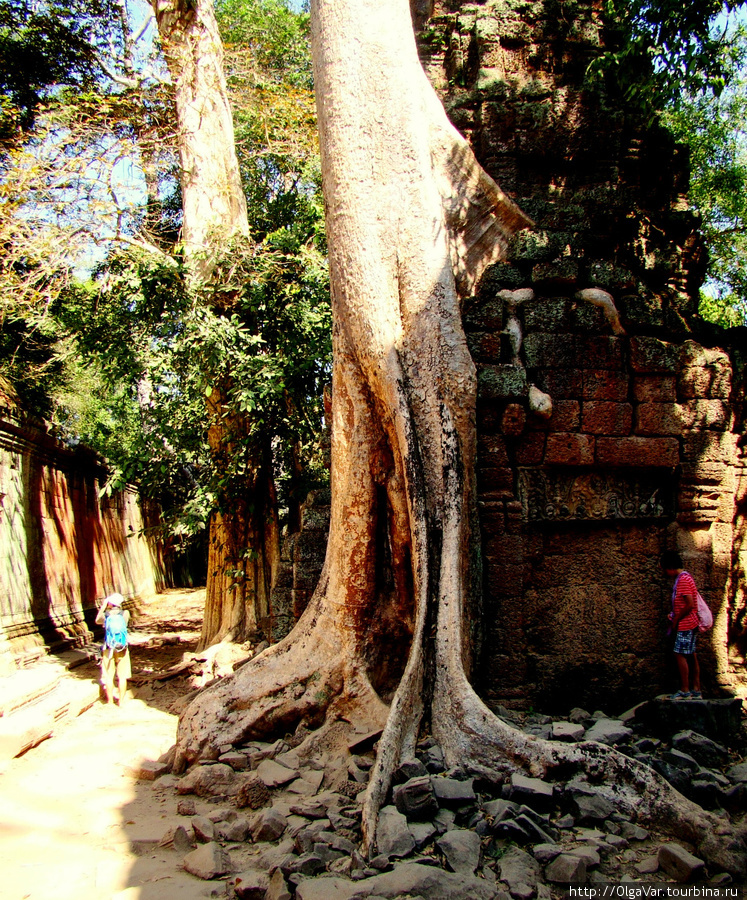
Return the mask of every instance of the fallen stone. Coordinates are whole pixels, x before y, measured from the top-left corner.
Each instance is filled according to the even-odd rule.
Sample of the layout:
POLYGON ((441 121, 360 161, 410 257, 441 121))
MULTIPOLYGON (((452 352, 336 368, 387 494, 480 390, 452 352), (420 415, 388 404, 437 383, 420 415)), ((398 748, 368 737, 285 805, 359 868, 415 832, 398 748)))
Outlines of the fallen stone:
POLYGON ((621 834, 625 839, 639 841, 646 840, 649 836, 649 832, 645 829, 633 823, 625 821, 621 823, 621 834))
POLYGON ((496 822, 500 821, 507 816, 513 816, 518 814, 520 808, 519 804, 508 800, 499 798, 487 802, 483 804, 483 809, 484 813, 496 822))
POLYGON ((245 842, 250 832, 250 822, 246 817, 242 816, 232 821, 218 824, 216 828, 217 834, 220 839, 229 842, 245 842))
POLYGON ((539 825, 534 818, 526 814, 522 813, 513 820, 515 824, 521 827, 523 831, 527 833, 531 843, 550 843, 554 842, 554 837, 540 825, 539 825))
POLYGON ((177 814, 180 815, 190 817, 196 815, 196 805, 193 799, 180 799, 177 804, 177 814))
POLYGON ((635 867, 640 874, 652 874, 659 870, 658 856, 654 855, 640 860, 635 867))
POLYGON ((357 849, 357 845, 352 841, 334 832, 324 831, 317 834, 317 842, 325 843, 334 849, 350 855, 357 849))
POLYGON ((251 827, 251 834, 252 838, 255 842, 266 841, 275 841, 282 835, 287 826, 287 818, 279 810, 272 808, 268 808, 257 813, 251 827))
POLYGON ((320 856, 313 852, 309 852, 297 857, 293 856, 289 857, 288 861, 280 866, 281 871, 285 877, 291 880, 291 876, 298 875, 309 877, 313 876, 325 870, 325 862, 320 856))
POLYGON ((545 869, 545 880, 556 883, 584 884, 587 879, 586 864, 582 858, 566 853, 560 853, 545 869))
POLYGON ((629 843, 628 839, 620 835, 608 834, 605 839, 607 846, 614 850, 618 851, 626 849, 629 847, 629 843))
POLYGON ((434 824, 429 822, 410 822, 408 826, 415 842, 415 845, 418 850, 422 850, 438 833, 434 824))
POLYGON ((455 821, 456 815, 453 810, 441 808, 433 820, 433 822, 436 827, 440 835, 455 827, 455 821))
POLYGON ((532 836, 531 832, 516 820, 512 819, 505 819, 493 827, 494 833, 498 836, 505 839, 512 840, 520 844, 530 843, 532 836))
POLYGON ((591 719, 591 714, 587 711, 581 708, 573 708, 569 714, 568 718, 571 723, 582 723, 591 719))
POLYGON ((240 873, 229 879, 228 884, 233 890, 238 900, 265 900, 270 881, 269 877, 266 873, 254 870, 250 870, 240 873))
POLYGON ((292 900, 291 894, 289 890, 283 874, 280 869, 276 869, 270 876, 270 883, 265 896, 265 900, 292 900))
POLYGON ((328 832, 330 825, 329 820, 316 820, 309 825, 298 832, 295 837, 295 848, 299 854, 305 853, 311 851, 315 843, 319 841, 319 836, 328 832))
POLYGON ((404 760, 393 773, 393 779, 395 784, 401 784, 413 778, 424 776, 428 774, 424 764, 420 759, 412 759, 404 760))
POLYGON ((534 809, 546 810, 552 807, 554 794, 553 785, 538 778, 533 778, 517 773, 513 773, 509 785, 504 786, 504 795, 511 801, 526 805, 534 809))
POLYGON ((162 776, 170 773, 170 766, 164 762, 149 760, 144 760, 137 765, 130 767, 126 767, 126 771, 133 777, 138 780, 147 781, 153 781, 162 776))
POLYGON ((228 765, 235 770, 243 770, 247 768, 249 764, 249 760, 246 754, 233 750, 219 756, 219 762, 228 765))
POLYGON ((442 749, 436 745, 423 751, 423 761, 428 773, 434 774, 438 774, 445 771, 445 764, 442 749))
POLYGON ((196 840, 200 843, 208 843, 216 840, 216 826, 210 819, 204 816, 196 816, 191 819, 191 824, 196 840))
POLYGON ((409 820, 424 821, 432 819, 438 811, 439 807, 432 784, 432 779, 426 775, 412 778, 406 782, 395 787, 393 793, 393 797, 396 808, 401 813, 409 820))
POLYGON ((237 808, 259 809, 269 804, 272 796, 269 789, 261 779, 253 773, 241 781, 236 794, 236 804, 237 808))
POLYGON ((672 765, 661 758, 653 758, 650 763, 651 767, 661 775, 677 790, 686 795, 690 781, 687 771, 672 765))
POLYGON ((367 732, 361 735, 355 736, 348 744, 348 749, 351 754, 358 754, 363 753, 371 749, 381 736, 383 730, 374 730, 376 731, 367 732))
POLYGON ((236 774, 233 769, 226 765, 219 763, 215 764, 194 766, 179 782, 177 786, 177 794, 194 794, 205 797, 230 794, 236 791, 236 774))
POLYGON ((188 831, 182 824, 174 829, 173 838, 173 846, 175 851, 181 854, 186 854, 194 847, 193 832, 188 831))
POLYGON ((498 872, 500 879, 508 884, 510 893, 517 897, 525 894, 527 887, 532 893, 540 881, 541 871, 539 863, 533 857, 523 850, 514 847, 508 850, 500 859, 498 863, 498 872))
POLYGON ((615 806, 600 793, 591 788, 582 791, 578 790, 573 792, 573 798, 577 811, 577 816, 580 821, 603 821, 609 817, 615 810, 615 806))
POLYGON ((358 883, 334 876, 315 878, 306 878, 298 882, 295 895, 296 900, 348 900, 354 896, 360 896, 360 887, 358 883))
POLYGON ((585 846, 564 851, 567 853, 581 858, 585 863, 587 870, 592 867, 600 864, 601 860, 599 852, 590 846, 585 846))
POLYGON ((689 700, 679 703, 666 699, 657 699, 643 703, 637 708, 635 721, 657 736, 668 739, 670 735, 686 730, 691 730, 711 739, 728 745, 741 732, 742 702, 738 697, 714 700, 689 700))
POLYGON ((461 780, 448 777, 435 777, 430 779, 438 803, 451 806, 460 806, 472 803, 476 800, 473 784, 473 779, 461 780))
POLYGON ((554 740, 569 742, 574 742, 578 741, 584 736, 585 730, 584 726, 579 723, 561 721, 557 721, 552 724, 551 738, 554 740))
POLYGON ((379 852, 388 856, 401 858, 406 856, 415 849, 415 841, 407 825, 407 819, 393 806, 385 806, 380 810, 378 823, 376 831, 376 842, 379 852))
POLYGON ((264 759, 258 766, 255 773, 267 788, 276 788, 281 787, 299 777, 299 772, 293 769, 290 769, 271 759, 264 759))
POLYGON ((313 799, 300 803, 294 803, 290 808, 291 813, 297 815, 302 816, 308 819, 321 819, 327 817, 327 807, 317 799, 313 799))
POLYGON ((682 883, 687 882, 701 874, 704 868, 704 861, 699 859, 674 842, 662 845, 658 852, 658 863, 665 872, 676 881, 682 883))
POLYGON ((202 845, 185 856, 183 860, 183 867, 191 874, 203 880, 210 880, 228 874, 231 870, 231 863, 229 855, 217 842, 211 842, 202 845))
MULTIPOLYGON (((410 896, 414 899, 420 897, 429 900, 495 900, 495 888, 485 880, 477 877, 446 872, 438 867, 419 863, 410 862, 398 865, 391 871, 367 879, 363 891, 359 883, 357 890, 362 892, 357 896, 373 898, 380 897, 387 899, 410 896)), ((316 895, 315 900, 332 900, 333 895, 316 895)), ((304 896, 300 900, 312 900, 304 896)))
POLYGON ((475 873, 480 864, 481 844, 480 838, 474 831, 463 829, 455 829, 448 832, 436 841, 436 845, 443 854, 450 869, 459 874, 471 875, 475 873))
POLYGON ((721 808, 724 804, 726 797, 721 787, 712 780, 707 780, 695 777, 693 777, 686 792, 686 796, 705 809, 712 810, 721 808))
POLYGON ((747 783, 747 762, 742 762, 731 767, 726 773, 730 780, 737 783, 747 783))
POLYGON ((672 746, 677 750, 684 752, 694 758, 702 765, 708 768, 715 768, 724 764, 728 759, 728 750, 720 744, 701 734, 689 729, 675 734, 672 739, 672 746))
POLYGON ((599 718, 594 723, 585 733, 585 740, 595 741, 610 745, 626 742, 632 735, 633 731, 618 720, 603 718, 599 718))
POLYGON ((539 863, 544 864, 550 862, 562 852, 561 848, 558 844, 552 843, 543 843, 535 845, 532 849, 532 854, 539 863))
POLYGON ((663 753, 661 758, 671 765, 692 772, 697 772, 700 766, 696 760, 690 755, 679 750, 668 750, 663 753))

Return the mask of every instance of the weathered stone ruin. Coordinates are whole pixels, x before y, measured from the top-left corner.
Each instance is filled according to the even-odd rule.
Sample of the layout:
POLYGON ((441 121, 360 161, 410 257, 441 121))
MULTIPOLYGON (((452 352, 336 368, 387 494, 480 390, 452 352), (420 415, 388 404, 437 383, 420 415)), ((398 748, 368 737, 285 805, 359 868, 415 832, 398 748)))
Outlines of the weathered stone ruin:
POLYGON ((662 129, 634 122, 611 94, 584 88, 585 69, 605 41, 598 2, 551 4, 439 2, 420 34, 421 57, 455 124, 469 137, 481 164, 537 223, 517 239, 507 262, 491 268, 464 314, 468 340, 479 370, 478 477, 485 593, 483 664, 479 679, 489 702, 561 710, 577 703, 626 705, 672 687, 664 638, 670 598, 657 559, 664 548, 679 548, 717 620, 707 641, 708 690, 744 684, 747 469, 744 436, 744 330, 727 333, 706 325, 696 315, 705 256, 687 198, 687 155, 662 129))
MULTIPOLYGON (((470 140, 482 165, 534 220, 535 228, 519 235, 507 261, 490 268, 463 316, 468 342, 479 371, 478 430, 478 481, 484 577, 482 664, 477 676, 483 697, 495 706, 566 711, 576 704, 622 708, 673 687, 673 671, 665 639, 670 590, 659 568, 663 549, 678 548, 715 615, 715 628, 702 642, 708 692, 744 688, 747 471, 745 467, 745 329, 721 330, 697 318, 697 306, 706 258, 695 213, 687 207, 688 155, 661 126, 637 123, 612 93, 585 87, 585 70, 606 40, 597 2, 529 6, 520 2, 453 3, 421 4, 420 54, 453 122, 470 140)), ((302 613, 324 557, 320 540, 325 508, 313 497, 304 528, 287 550, 287 564, 279 594, 288 625, 302 613)))
POLYGON ((38 422, 21 420, 13 410, 4 409, 0 424, 0 545, 3 554, 0 569, 0 676, 30 664, 49 651, 90 643, 96 602, 116 589, 129 597, 152 595, 163 583, 165 569, 161 546, 144 535, 145 514, 134 489, 107 495, 101 494, 108 475, 102 459, 88 449, 65 447, 38 422))

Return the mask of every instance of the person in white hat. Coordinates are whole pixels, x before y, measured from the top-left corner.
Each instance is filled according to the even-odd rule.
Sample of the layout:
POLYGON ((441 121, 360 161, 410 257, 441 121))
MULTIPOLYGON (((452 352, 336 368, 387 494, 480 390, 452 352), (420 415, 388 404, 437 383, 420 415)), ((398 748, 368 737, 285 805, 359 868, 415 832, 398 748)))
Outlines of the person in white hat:
POLYGON ((104 626, 105 636, 102 652, 101 664, 102 682, 106 695, 107 704, 114 704, 114 682, 116 677, 118 702, 121 707, 126 698, 127 682, 131 675, 131 664, 127 636, 127 628, 130 618, 130 612, 123 609, 124 597, 119 593, 114 593, 103 600, 95 618, 96 623, 104 626))

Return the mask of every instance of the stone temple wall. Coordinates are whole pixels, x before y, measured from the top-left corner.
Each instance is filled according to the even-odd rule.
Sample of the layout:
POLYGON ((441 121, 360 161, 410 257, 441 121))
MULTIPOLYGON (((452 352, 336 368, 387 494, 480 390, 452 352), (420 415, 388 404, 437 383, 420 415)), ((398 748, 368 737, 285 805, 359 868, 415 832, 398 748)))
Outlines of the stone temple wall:
POLYGON ((488 703, 562 710, 574 705, 615 709, 676 686, 665 635, 670 595, 657 561, 664 548, 679 548, 716 616, 715 628, 703 643, 705 686, 710 692, 744 690, 747 477, 745 442, 745 332, 722 332, 697 320, 697 299, 705 262, 696 217, 687 207, 687 156, 660 127, 639 124, 624 111, 613 90, 589 90, 584 81, 586 69, 606 40, 598 2, 496 0, 479 3, 421 2, 420 56, 455 125, 469 138, 482 165, 536 222, 516 240, 506 261, 488 270, 475 297, 464 305, 465 330, 478 370, 478 482, 484 577, 484 636, 478 683, 488 703))
POLYGON ((136 493, 128 490, 104 498, 98 495, 107 477, 101 458, 82 448, 71 450, 60 444, 41 427, 6 416, 0 420, 0 673, 28 663, 50 648, 88 641, 97 601, 116 590, 128 598, 149 596, 161 587, 163 566, 158 545, 143 537, 144 516, 136 493))

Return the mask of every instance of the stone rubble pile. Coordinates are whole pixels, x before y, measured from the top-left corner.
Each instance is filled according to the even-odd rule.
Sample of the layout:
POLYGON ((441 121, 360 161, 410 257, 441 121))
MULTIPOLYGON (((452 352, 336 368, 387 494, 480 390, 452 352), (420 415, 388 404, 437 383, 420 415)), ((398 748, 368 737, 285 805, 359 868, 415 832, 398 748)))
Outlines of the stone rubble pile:
MULTIPOLYGON (((140 779, 154 779, 157 790, 177 790, 177 812, 185 821, 162 836, 161 847, 173 847, 176 863, 198 878, 217 881, 212 895, 249 900, 352 900, 387 898, 442 900, 546 900, 561 895, 567 885, 634 881, 731 883, 731 875, 710 869, 689 845, 650 832, 618 812, 603 790, 578 776, 554 784, 516 771, 502 785, 477 778, 459 768, 447 770, 439 746, 430 738, 419 741, 416 757, 405 761, 396 772, 388 803, 381 810, 376 835, 377 855, 368 861, 360 854, 362 794, 375 759, 375 734, 362 736, 350 744, 345 760, 327 751, 302 759, 294 746, 305 734, 272 743, 254 741, 242 746, 225 746, 218 760, 197 764, 181 778, 165 774, 167 764, 143 768, 140 779)), ((613 745, 627 755, 648 763, 684 794, 724 818, 743 816, 747 803, 747 769, 738 701, 658 701, 652 704, 666 704, 666 715, 640 707, 618 719, 577 709, 563 720, 502 710, 503 716, 528 733, 563 741, 594 740, 613 745), (669 736, 655 735, 644 722, 650 717, 679 727, 669 736), (702 731, 686 725, 697 721, 702 731), (712 734, 730 738, 719 742, 712 734)))

